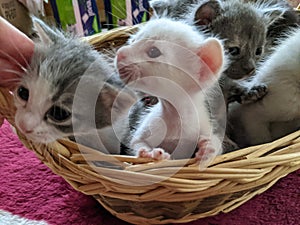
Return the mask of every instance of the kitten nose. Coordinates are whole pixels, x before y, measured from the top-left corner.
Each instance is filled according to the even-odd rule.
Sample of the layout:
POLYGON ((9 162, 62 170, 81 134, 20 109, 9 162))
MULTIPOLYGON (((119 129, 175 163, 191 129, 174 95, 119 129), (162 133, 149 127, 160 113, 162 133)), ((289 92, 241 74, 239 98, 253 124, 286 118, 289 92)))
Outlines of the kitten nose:
POLYGON ((117 55, 117 61, 119 62, 125 59, 126 57, 122 52, 118 52, 117 55))
POLYGON ((25 123, 22 121, 19 123, 19 127, 21 131, 25 134, 29 134, 33 132, 33 129, 26 127, 25 123))
POLYGON ((244 70, 247 75, 252 75, 252 74, 255 70, 256 69, 255 66, 255 62, 253 60, 249 60, 248 62, 243 65, 243 68, 244 70))

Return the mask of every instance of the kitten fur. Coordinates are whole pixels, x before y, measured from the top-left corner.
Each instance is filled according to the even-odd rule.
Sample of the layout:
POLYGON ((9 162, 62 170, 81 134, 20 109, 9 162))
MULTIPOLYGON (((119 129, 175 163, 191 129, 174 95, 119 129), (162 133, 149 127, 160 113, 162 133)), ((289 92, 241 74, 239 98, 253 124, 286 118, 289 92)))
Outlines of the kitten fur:
POLYGON ((117 138, 113 133, 112 125, 121 126, 117 130, 121 133, 122 127, 120 122, 121 118, 126 116, 131 105, 135 101, 134 94, 129 90, 121 92, 123 84, 106 58, 95 50, 88 44, 74 37, 68 37, 59 31, 51 28, 38 19, 34 19, 34 25, 41 40, 35 42, 35 49, 31 62, 20 81, 19 85, 14 94, 15 98, 16 112, 15 119, 16 125, 23 134, 29 139, 33 141, 46 144, 64 137, 74 137, 82 144, 104 151, 112 153, 119 153, 119 148, 117 138), (116 118, 112 122, 112 113, 116 118))
POLYGON ((255 3, 247 3, 237 0, 228 0, 224 1, 218 0, 203 0, 193 1, 189 0, 175 1, 158 0, 150 2, 150 5, 156 9, 160 2, 159 12, 155 12, 160 16, 165 16, 173 18, 182 18, 190 23, 194 23, 198 26, 199 30, 205 30, 209 36, 217 36, 224 40, 224 45, 230 59, 230 63, 224 74, 233 79, 239 79, 250 76, 255 69, 256 63, 262 57, 266 40, 267 28, 279 18, 288 8, 283 4, 279 3, 275 4, 271 4, 267 2, 257 4, 255 3))
POLYGON ((184 19, 192 4, 196 4, 199 0, 151 0, 149 3, 151 8, 153 9, 154 15, 154 16, 158 17, 165 16, 176 19, 184 19))
POLYGON ((300 128, 300 50, 299 46, 300 34, 300 27, 294 31, 288 34, 287 38, 282 40, 271 56, 262 64, 253 80, 249 83, 245 83, 245 87, 251 87, 262 83, 268 85, 268 93, 264 98, 257 102, 243 105, 236 104, 232 105, 229 115, 229 119, 232 129, 232 137, 241 147, 264 143, 277 139, 280 135, 284 135, 300 128))
POLYGON ((226 64, 222 44, 217 38, 206 39, 191 26, 165 18, 151 20, 136 33, 130 40, 129 45, 121 48, 117 53, 116 64, 121 78, 136 90, 158 97, 159 102, 151 108, 140 120, 137 127, 132 133, 132 138, 129 142, 129 146, 137 156, 158 159, 169 158, 172 152, 172 158, 190 158, 198 146, 199 150, 196 154, 197 158, 203 160, 202 165, 212 160, 214 156, 222 152, 220 137, 213 133, 213 125, 210 119, 209 111, 204 99, 210 94, 210 87, 217 82, 218 77, 224 69, 226 64))
MULTIPOLYGON (((295 28, 299 26, 300 25, 300 21, 298 13, 294 10, 292 6, 290 6, 289 2, 285 0, 268 0, 265 4, 267 3, 269 6, 276 5, 280 4, 284 8, 282 9, 283 13, 282 16, 274 21, 268 28, 267 35, 267 41, 265 49, 265 53, 264 55, 268 56, 273 50, 276 45, 278 44, 278 40, 279 40, 285 36, 286 32, 288 32, 291 28, 295 28)), ((256 2, 257 4, 261 4, 264 2, 261 0, 245 0, 245 2, 256 2)))
MULTIPOLYGON (((244 79, 253 75, 255 71, 257 63, 263 58, 268 27, 278 19, 287 9, 286 5, 279 3, 275 4, 271 4, 267 2, 253 3, 247 3, 237 0, 228 0, 224 1, 218 0, 198 0, 196 1, 186 0, 178 1, 157 0, 149 2, 153 9, 160 8, 156 15, 161 16, 165 16, 187 21, 191 24, 195 24, 200 32, 205 31, 207 36, 216 36, 224 40, 224 47, 227 53, 229 59, 229 63, 227 68, 224 72, 219 80, 219 84, 223 90, 221 96, 216 96, 215 103, 212 107, 217 111, 220 105, 218 99, 224 97, 227 106, 231 102, 243 99, 252 100, 252 97, 248 97, 249 93, 239 84, 240 79, 244 79)), ((226 137, 224 141, 226 151, 231 151, 239 147, 226 137)), ((265 86, 256 86, 252 91, 256 92, 259 97, 263 96, 266 92, 265 86)), ((217 113, 220 115, 219 124, 224 124, 222 113, 217 113)), ((224 126, 219 129, 225 129, 224 126)))

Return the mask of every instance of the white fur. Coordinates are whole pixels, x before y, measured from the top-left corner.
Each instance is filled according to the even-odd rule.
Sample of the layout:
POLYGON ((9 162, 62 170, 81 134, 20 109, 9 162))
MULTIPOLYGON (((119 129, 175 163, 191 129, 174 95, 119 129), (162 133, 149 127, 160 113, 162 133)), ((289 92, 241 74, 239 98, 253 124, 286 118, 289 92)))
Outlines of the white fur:
POLYGON ((166 18, 162 18, 150 21, 144 26, 147 28, 142 28, 139 32, 131 37, 130 42, 134 40, 151 39, 155 39, 164 40, 170 42, 176 43, 189 49, 197 49, 202 42, 204 41, 205 37, 198 32, 195 27, 186 25, 184 21, 176 22, 170 19, 166 18), (189 33, 189 41, 187 42, 184 37, 186 37, 189 33))
POLYGON ((252 104, 244 105, 234 105, 234 106, 230 114, 230 120, 234 128, 233 132, 235 132, 238 137, 238 133, 244 131, 244 137, 239 139, 240 145, 253 145, 268 142, 278 137, 278 134, 285 134, 294 130, 300 127, 299 118, 300 120, 300 50, 299 46, 300 36, 300 28, 291 33, 287 39, 283 40, 275 51, 266 62, 262 65, 254 79, 249 86, 251 87, 260 84, 265 84, 268 88, 268 93, 262 100, 252 104), (285 127, 284 125, 287 121, 287 124, 294 120, 294 124, 285 127), (269 129, 271 126, 274 130, 269 129), (282 126, 278 125, 282 122, 282 126))
MULTIPOLYGON (((203 138, 208 139, 215 150, 213 154, 209 156, 208 162, 216 155, 220 153, 220 140, 214 136, 208 110, 205 104, 205 100, 209 87, 216 83, 224 67, 225 62, 221 44, 217 39, 211 38, 207 40, 191 26, 180 22, 176 22, 169 19, 161 18, 163 19, 152 20, 146 25, 135 35, 131 38, 130 45, 122 48, 118 52, 117 66, 121 76, 127 73, 121 73, 124 66, 129 75, 129 80, 135 89, 159 97, 159 103, 152 108, 150 113, 145 116, 133 136, 130 146, 139 155, 141 151, 154 152, 159 148, 159 151, 172 153, 178 140, 182 141, 177 146, 179 151, 174 152, 176 158, 182 158, 191 157, 196 147, 203 138), (208 77, 201 78, 202 73, 200 73, 205 67, 198 54, 204 46, 210 45, 219 46, 213 50, 210 54, 221 60, 222 62, 215 72, 210 74, 208 77), (162 53, 158 58, 150 58, 146 52, 154 46, 157 47, 162 53)), ((157 158, 154 153, 152 158, 157 158)))

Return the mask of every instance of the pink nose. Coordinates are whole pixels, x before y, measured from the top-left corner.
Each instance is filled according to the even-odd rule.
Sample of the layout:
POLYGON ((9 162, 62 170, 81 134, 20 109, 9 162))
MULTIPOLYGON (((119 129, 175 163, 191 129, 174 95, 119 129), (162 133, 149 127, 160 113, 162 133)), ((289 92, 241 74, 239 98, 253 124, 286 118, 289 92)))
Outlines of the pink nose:
POLYGON ((126 57, 122 52, 118 52, 117 55, 117 61, 119 62, 125 59, 126 57))
POLYGON ((33 132, 33 129, 26 127, 25 123, 22 121, 19 123, 19 127, 24 134, 29 134, 33 132))

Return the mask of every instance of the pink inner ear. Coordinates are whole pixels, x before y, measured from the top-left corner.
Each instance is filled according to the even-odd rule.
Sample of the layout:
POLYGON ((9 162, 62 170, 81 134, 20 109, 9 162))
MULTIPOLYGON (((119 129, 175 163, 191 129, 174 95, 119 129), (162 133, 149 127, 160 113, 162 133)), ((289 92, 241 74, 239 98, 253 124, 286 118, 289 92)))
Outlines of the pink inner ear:
POLYGON ((212 76, 218 75, 219 70, 222 68, 223 64, 223 49, 220 43, 217 39, 211 38, 204 43, 199 50, 197 54, 200 57, 202 66, 200 73, 200 81, 204 81, 208 80, 212 76))

